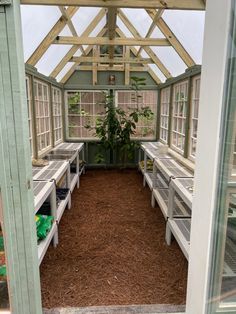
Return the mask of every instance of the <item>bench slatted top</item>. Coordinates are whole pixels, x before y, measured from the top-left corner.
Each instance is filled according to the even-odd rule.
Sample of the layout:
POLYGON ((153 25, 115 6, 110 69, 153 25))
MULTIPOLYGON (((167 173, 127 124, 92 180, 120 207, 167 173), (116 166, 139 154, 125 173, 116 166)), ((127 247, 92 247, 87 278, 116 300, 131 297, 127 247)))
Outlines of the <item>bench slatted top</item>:
POLYGON ((169 190, 167 189, 162 189, 158 190, 159 193, 167 207, 168 207, 168 202, 169 190))
POLYGON ((76 150, 69 150, 57 148, 55 148, 48 154, 46 156, 48 160, 67 160, 71 163, 73 163, 75 159, 76 159, 78 155, 78 151, 76 150))
POLYGON ((79 152, 80 151, 81 151, 84 145, 84 143, 74 143, 64 142, 60 144, 53 149, 54 150, 58 149, 69 150, 75 150, 79 152))
POLYGON ((166 182, 164 178, 158 173, 157 172, 156 179, 153 173, 151 172, 147 172, 147 174, 150 178, 153 183, 153 186, 155 186, 155 188, 160 189, 168 189, 168 182, 166 182))
POLYGON ((174 198, 174 202, 173 217, 191 217, 191 209, 177 194, 174 198))
POLYGON ((58 182, 65 173, 69 167, 69 162, 67 161, 50 161, 48 165, 44 167, 33 167, 33 180, 36 181, 50 181, 54 180, 54 181, 58 182))
POLYGON ((174 219, 175 224, 176 224, 183 235, 187 242, 190 242, 190 238, 191 224, 191 219, 174 219))
POLYGON ((192 209, 193 195, 194 178, 174 178, 176 179, 172 180, 172 186, 174 189, 180 196, 190 209, 192 209))
POLYGON ((164 159, 167 158, 167 159, 172 157, 168 154, 169 153, 164 154, 159 151, 161 147, 163 144, 159 142, 142 142, 141 145, 141 147, 152 161, 153 160, 156 158, 164 159))
POLYGON ((42 205, 46 200, 50 194, 54 187, 54 183, 53 182, 43 181, 33 181, 33 185, 34 201, 35 213, 37 212, 42 205))
POLYGON ((189 178, 193 177, 193 173, 191 172, 185 167, 175 160, 173 159, 155 159, 154 166, 156 166, 164 175, 168 181, 172 178, 189 178))

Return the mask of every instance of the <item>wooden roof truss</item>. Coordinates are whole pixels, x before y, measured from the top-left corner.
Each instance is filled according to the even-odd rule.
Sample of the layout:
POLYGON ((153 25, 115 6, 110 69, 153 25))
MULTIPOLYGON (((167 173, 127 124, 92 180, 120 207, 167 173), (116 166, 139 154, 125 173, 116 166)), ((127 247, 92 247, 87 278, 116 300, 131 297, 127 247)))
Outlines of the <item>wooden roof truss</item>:
POLYGON ((160 1, 156 0, 141 1, 137 0, 105 0, 32 0, 21 0, 21 4, 28 4, 35 5, 40 4, 57 6, 61 13, 61 16, 26 62, 35 67, 51 45, 73 45, 49 75, 55 79, 69 62, 73 64, 61 80, 64 84, 74 72, 77 68, 82 71, 92 71, 93 75, 93 85, 97 85, 97 72, 110 70, 115 71, 125 71, 125 85, 130 84, 130 71, 148 71, 157 84, 161 83, 160 79, 151 68, 149 64, 155 64, 165 78, 171 78, 172 76, 170 72, 154 52, 151 46, 169 46, 173 48, 188 68, 196 64, 162 17, 164 10, 169 9, 200 10, 205 10, 205 0, 181 0, 177 1, 171 0, 160 1), (142 37, 122 9, 123 7, 134 8, 144 8, 152 21, 145 37, 142 37), (79 36, 73 23, 72 19, 79 9, 80 6, 90 6, 101 7, 100 11, 92 20, 83 33, 79 36), (106 24, 96 37, 90 37, 91 34, 104 17, 106 17, 106 24), (116 24, 118 18, 122 21, 133 37, 127 37, 116 24), (162 33, 165 38, 150 38, 156 26, 162 33), (68 26, 72 36, 60 36, 61 31, 66 27, 64 26, 68 26), (123 55, 116 55, 115 46, 123 47, 123 55), (100 50, 100 47, 107 47, 107 54, 103 55, 100 50), (141 54, 143 50, 149 57, 143 58, 141 54), (85 50, 82 45, 88 45, 85 50), (80 56, 75 55, 80 50, 80 56), (138 50, 134 46, 141 46, 138 50))

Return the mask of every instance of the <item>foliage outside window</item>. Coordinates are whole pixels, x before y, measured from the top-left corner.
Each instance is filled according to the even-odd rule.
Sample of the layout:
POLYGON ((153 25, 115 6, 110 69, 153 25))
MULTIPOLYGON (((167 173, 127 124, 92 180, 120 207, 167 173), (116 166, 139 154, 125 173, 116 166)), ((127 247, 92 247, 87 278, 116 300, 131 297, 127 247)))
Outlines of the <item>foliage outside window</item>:
POLYGON ((160 115, 160 139, 165 143, 167 143, 168 137, 169 119, 170 98, 170 87, 168 87, 161 90, 160 115))
POLYGON ((37 143, 38 149, 38 153, 41 154, 45 151, 49 149, 51 146, 51 136, 50 113, 49 90, 49 89, 48 85, 40 81, 36 80, 34 81, 35 97, 35 105, 36 121, 37 143))
POLYGON ((67 116, 68 138, 76 138, 89 139, 94 138, 94 131, 85 127, 89 124, 93 127, 95 127, 97 118, 104 114, 104 108, 103 104, 105 100, 105 94, 101 91, 66 91, 67 107, 67 116))
POLYGON ((26 92, 27 102, 28 114, 28 118, 29 136, 30 148, 31 152, 31 156, 33 155, 33 151, 32 134, 32 109, 31 111, 32 101, 30 87, 30 80, 28 76, 26 76, 26 92))
POLYGON ((197 137, 198 117, 199 106, 200 90, 200 80, 201 82, 200 76, 196 76, 198 77, 193 78, 193 83, 191 107, 191 112, 190 131, 190 156, 195 159, 196 151, 197 137))
POLYGON ((134 91, 121 90, 116 92, 116 107, 119 108, 129 114, 136 108, 138 102, 138 107, 149 107, 153 114, 154 115, 139 117, 139 121, 136 125, 135 133, 131 137, 140 139, 143 138, 153 140, 156 138, 156 130, 157 108, 157 91, 152 90, 138 91, 138 97, 134 97, 134 91))
POLYGON ((183 154, 184 150, 185 143, 186 121, 187 116, 186 115, 187 111, 188 93, 188 81, 185 81, 178 83, 173 86, 173 109, 172 122, 171 143, 171 147, 173 148, 182 154, 183 154))
POLYGON ((52 88, 52 97, 53 115, 53 119, 54 137, 54 141, 56 145, 62 141, 63 126, 62 123, 62 97, 61 90, 57 88, 53 87, 52 88))

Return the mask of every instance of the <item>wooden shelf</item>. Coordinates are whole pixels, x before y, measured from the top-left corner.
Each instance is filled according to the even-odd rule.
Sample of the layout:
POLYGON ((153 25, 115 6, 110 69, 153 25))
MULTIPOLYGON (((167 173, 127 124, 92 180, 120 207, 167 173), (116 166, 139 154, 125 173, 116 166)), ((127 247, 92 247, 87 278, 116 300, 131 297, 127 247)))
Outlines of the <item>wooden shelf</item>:
POLYGON ((39 242, 38 247, 38 253, 39 263, 40 265, 42 261, 52 240, 55 235, 56 235, 57 231, 57 225, 54 221, 52 227, 50 231, 45 239, 39 242))

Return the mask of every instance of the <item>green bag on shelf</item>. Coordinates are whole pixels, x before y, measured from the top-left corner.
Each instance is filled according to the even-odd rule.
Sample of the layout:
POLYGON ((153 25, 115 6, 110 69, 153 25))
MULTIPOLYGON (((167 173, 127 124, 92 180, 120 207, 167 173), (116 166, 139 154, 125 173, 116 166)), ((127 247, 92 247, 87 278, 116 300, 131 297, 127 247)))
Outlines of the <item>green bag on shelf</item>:
POLYGON ((1 267, 0 265, 0 277, 6 277, 7 273, 6 272, 6 265, 2 265, 1 267))
POLYGON ((0 251, 4 251, 4 243, 3 236, 0 236, 0 251))
POLYGON ((36 215, 35 219, 36 223, 37 231, 37 236, 38 240, 42 240, 46 238, 47 235, 51 229, 53 221, 53 217, 52 216, 40 215, 36 215))

